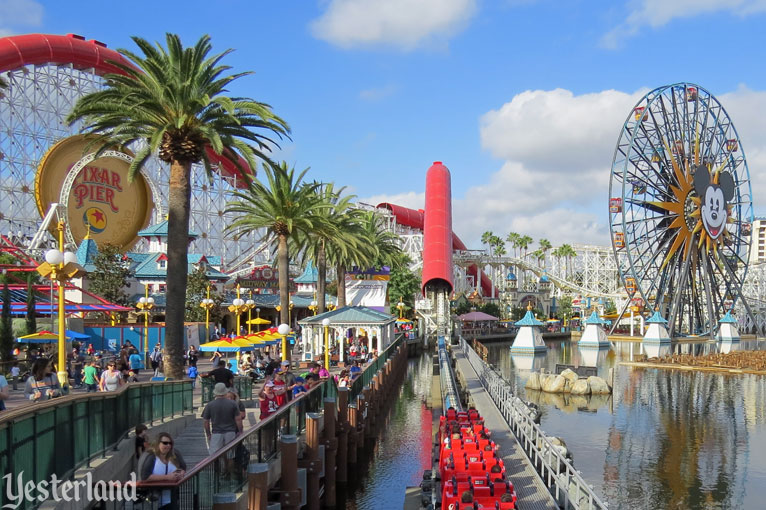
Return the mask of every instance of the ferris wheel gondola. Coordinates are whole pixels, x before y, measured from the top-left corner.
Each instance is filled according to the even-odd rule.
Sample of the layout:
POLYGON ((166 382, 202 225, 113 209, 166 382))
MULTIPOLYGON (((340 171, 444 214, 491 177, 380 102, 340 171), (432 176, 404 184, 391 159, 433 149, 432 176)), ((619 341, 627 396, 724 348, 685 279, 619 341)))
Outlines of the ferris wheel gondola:
POLYGON ((679 83, 654 89, 640 100, 623 125, 614 154, 610 182, 609 216, 612 244, 620 275, 630 296, 637 293, 651 309, 657 310, 668 319, 670 331, 676 334, 713 334, 717 322, 741 295, 749 257, 749 231, 753 216, 750 177, 742 145, 731 120, 719 101, 705 89, 694 84, 679 83))

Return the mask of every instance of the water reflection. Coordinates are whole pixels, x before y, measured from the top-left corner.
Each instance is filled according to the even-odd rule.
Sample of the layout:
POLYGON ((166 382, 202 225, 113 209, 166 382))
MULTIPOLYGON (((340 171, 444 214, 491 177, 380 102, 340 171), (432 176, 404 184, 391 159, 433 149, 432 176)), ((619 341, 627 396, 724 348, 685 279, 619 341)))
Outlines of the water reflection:
MULTIPOLYGON (((617 370, 613 396, 591 397, 546 394, 523 389, 530 372, 509 353, 508 344, 490 344, 490 360, 511 384, 520 398, 539 404, 543 413, 541 426, 548 434, 563 437, 574 454, 575 465, 609 502, 611 508, 689 508, 696 509, 763 508, 766 500, 766 433, 766 377, 751 375, 731 375, 683 370, 635 368, 619 365, 619 361, 626 361, 643 352, 641 343, 615 343, 610 350, 583 350, 568 342, 548 342, 547 356, 532 363, 552 373, 557 363, 596 366, 599 376, 606 378, 609 368, 617 370)), ((699 355, 736 349, 763 349, 766 344, 763 340, 743 340, 739 345, 711 341, 672 343, 668 353, 699 355)))
POLYGON ((664 343, 644 342, 641 346, 643 353, 649 358, 654 358, 663 357, 668 355, 672 352, 672 348, 671 344, 664 343))
POLYGON ((579 347, 581 363, 582 366, 596 367, 604 362, 610 350, 609 348, 603 348, 585 347, 581 345, 579 347))
POLYGON ((538 371, 542 365, 543 360, 547 357, 545 353, 538 353, 534 354, 530 353, 515 353, 511 352, 511 358, 516 369, 531 372, 538 371))

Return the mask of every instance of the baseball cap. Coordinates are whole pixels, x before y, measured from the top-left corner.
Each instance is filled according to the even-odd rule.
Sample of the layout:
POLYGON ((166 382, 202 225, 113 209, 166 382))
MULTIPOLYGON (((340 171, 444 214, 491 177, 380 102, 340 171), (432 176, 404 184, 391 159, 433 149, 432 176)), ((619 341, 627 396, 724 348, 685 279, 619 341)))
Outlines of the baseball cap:
POLYGON ((285 360, 281 362, 281 365, 284 366, 289 366, 290 364, 291 363, 287 360, 285 360))
POLYGON ((273 387, 274 385, 272 381, 268 381, 265 385, 265 387, 273 387))

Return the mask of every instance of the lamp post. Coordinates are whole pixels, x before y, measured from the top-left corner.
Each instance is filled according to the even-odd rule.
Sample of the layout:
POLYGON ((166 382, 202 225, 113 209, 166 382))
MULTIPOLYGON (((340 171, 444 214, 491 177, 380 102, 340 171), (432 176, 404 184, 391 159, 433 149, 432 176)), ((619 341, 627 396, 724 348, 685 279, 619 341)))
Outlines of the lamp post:
POLYGON ((67 281, 85 275, 85 270, 77 262, 76 254, 65 250, 64 237, 64 231, 65 225, 63 221, 59 221, 57 229, 59 236, 59 249, 50 249, 45 254, 45 261, 36 268, 42 276, 58 282, 58 352, 57 375, 62 388, 68 389, 68 376, 66 367, 65 285, 67 281))
POLYGON ((314 316, 316 316, 317 315, 318 305, 317 301, 315 299, 313 300, 312 300, 308 308, 312 311, 314 316))
POLYGON ((245 307, 247 308, 248 316, 248 326, 247 330, 249 336, 251 333, 251 322, 252 318, 251 316, 253 307, 254 309, 255 307, 255 303, 253 299, 252 298, 252 291, 250 291, 250 297, 245 303, 245 307))
POLYGON ((205 319, 206 327, 206 342, 210 341, 209 327, 210 311, 215 305, 215 301, 212 299, 210 299, 210 284, 207 287, 207 298, 203 299, 200 305, 206 312, 206 321, 205 319))
POLYGON ((291 299, 289 303, 288 316, 288 326, 291 327, 292 327, 291 317, 291 313, 294 306, 294 303, 291 299))
POLYGON ((400 296, 400 300, 398 304, 396 306, 399 311, 399 319, 401 320, 403 316, 403 311, 405 307, 405 305, 403 302, 403 298, 404 297, 400 296))
POLYGON ((148 284, 145 284, 145 296, 140 298, 136 306, 145 317, 144 340, 144 357, 146 358, 148 351, 148 333, 149 317, 150 311, 153 307, 155 302, 153 298, 149 297, 149 288, 148 284))
POLYGON ((278 329, 278 333, 282 336, 282 361, 287 360, 288 351, 287 342, 287 336, 290 331, 289 325, 283 323, 279 325, 278 329))
POLYGON ((327 307, 328 311, 332 311, 336 309, 336 303, 331 302, 327 304, 327 307))
POLYGON ((236 318, 236 336, 240 336, 240 316, 248 309, 245 301, 241 299, 240 294, 240 285, 237 285, 237 298, 233 300, 233 304, 228 307, 229 311, 235 314, 236 318))
POLYGON ((328 331, 330 323, 330 319, 326 318, 322 320, 324 332, 325 368, 325 369, 329 371, 330 367, 329 342, 329 338, 328 331))
MULTIPOLYGON (((260 319, 260 308, 256 308, 257 318, 260 319)), ((260 331, 260 322, 258 325, 258 331, 260 331)))

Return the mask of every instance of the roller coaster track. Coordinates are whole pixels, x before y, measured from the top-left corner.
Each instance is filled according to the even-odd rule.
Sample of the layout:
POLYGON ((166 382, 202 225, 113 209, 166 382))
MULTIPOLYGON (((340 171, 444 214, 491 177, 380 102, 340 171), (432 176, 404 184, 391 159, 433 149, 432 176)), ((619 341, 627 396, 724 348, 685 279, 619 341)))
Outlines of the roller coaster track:
POLYGON ((576 283, 549 273, 543 268, 526 260, 517 257, 497 256, 490 256, 483 252, 471 251, 456 251, 453 255, 453 263, 457 265, 464 266, 472 264, 476 264, 482 267, 489 265, 502 265, 506 267, 517 267, 531 272, 539 277, 545 276, 558 288, 576 293, 585 297, 599 297, 623 300, 628 296, 623 292, 612 293, 586 288, 576 283))

